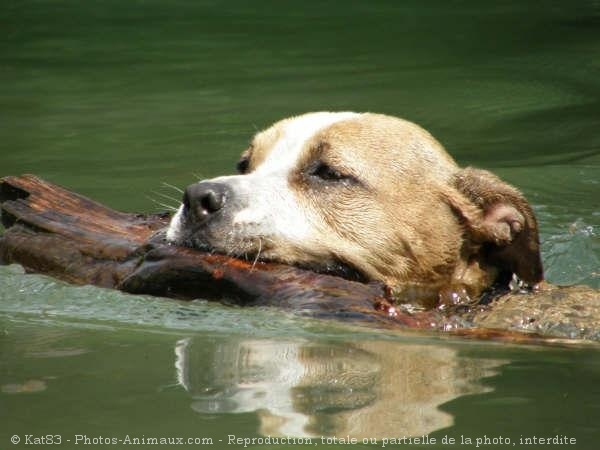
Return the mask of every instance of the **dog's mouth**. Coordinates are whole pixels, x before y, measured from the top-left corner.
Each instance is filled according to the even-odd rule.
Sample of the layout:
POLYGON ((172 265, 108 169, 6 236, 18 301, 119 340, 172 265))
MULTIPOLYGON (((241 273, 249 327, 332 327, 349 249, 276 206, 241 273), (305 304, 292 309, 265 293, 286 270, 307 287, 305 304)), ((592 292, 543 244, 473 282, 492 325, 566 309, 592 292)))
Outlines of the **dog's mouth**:
POLYGON ((175 244, 167 242, 163 233, 159 239, 164 243, 190 248, 211 254, 217 254, 237 258, 248 262, 254 264, 258 262, 265 262, 285 264, 320 274, 335 276, 349 280, 364 283, 368 283, 370 279, 355 267, 336 258, 323 263, 313 262, 303 262, 291 263, 282 261, 275 257, 264 256, 264 251, 255 249, 244 251, 239 251, 234 252, 221 250, 200 239, 185 239, 175 244))
POLYGON ((302 269, 307 270, 321 274, 335 276, 349 280, 364 283, 368 283, 370 280, 358 269, 350 265, 338 260, 334 260, 333 262, 325 265, 306 263, 293 264, 293 265, 302 269))

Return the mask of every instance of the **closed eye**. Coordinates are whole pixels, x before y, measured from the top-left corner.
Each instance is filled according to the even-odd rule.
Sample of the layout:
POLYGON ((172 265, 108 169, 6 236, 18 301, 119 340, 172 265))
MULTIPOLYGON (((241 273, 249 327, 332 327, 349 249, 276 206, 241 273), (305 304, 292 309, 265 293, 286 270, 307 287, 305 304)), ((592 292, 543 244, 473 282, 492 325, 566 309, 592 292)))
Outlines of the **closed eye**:
POLYGON ((241 174, 244 174, 248 172, 249 166, 249 157, 243 157, 237 162, 236 166, 236 170, 241 174))
POLYGON ((309 172, 310 175, 324 181, 331 182, 349 181, 356 182, 358 181, 353 175, 346 174, 331 166, 326 163, 319 161, 313 167, 309 172))

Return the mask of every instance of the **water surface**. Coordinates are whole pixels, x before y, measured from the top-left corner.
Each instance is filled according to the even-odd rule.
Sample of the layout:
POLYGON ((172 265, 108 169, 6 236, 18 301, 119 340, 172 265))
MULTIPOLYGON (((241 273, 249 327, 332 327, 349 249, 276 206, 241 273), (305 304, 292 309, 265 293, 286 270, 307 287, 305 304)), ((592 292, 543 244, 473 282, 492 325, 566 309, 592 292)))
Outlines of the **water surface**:
MULTIPOLYGON (((99 0, 94 2, 28 0, 2 2, 0 9, 0 175, 33 173, 122 210, 160 211, 177 193, 162 183, 183 187, 194 180, 230 172, 252 133, 283 117, 314 110, 374 111, 401 116, 423 125, 446 146, 460 164, 489 168, 524 191, 538 213, 547 278, 556 283, 600 286, 600 75, 600 4, 596 1, 556 2, 366 2, 334 2, 99 0)), ((595 348, 538 348, 448 341, 429 336, 399 335, 294 317, 276 310, 230 308, 202 301, 184 303, 123 294, 90 287, 72 287, 43 276, 26 276, 15 266, 0 269, 0 448, 10 447, 9 437, 26 433, 123 437, 212 437, 215 448, 227 448, 227 434, 245 437, 285 434, 297 436, 344 434, 373 437, 429 434, 433 437, 506 437, 567 435, 577 439, 577 449, 595 449, 600 441, 598 382, 600 355, 595 348)), ((73 440, 56 447, 78 448, 73 440)))

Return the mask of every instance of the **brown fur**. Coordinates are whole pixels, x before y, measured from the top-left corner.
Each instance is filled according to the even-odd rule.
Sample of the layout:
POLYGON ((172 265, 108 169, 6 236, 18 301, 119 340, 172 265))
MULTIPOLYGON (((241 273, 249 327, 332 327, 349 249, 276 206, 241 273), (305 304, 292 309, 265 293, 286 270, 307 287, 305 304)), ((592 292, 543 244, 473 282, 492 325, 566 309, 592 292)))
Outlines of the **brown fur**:
MULTIPOLYGON (((542 279, 542 273, 536 222, 530 207, 520 192, 486 171, 469 168, 460 170, 438 142, 422 128, 401 119, 372 114, 358 118, 337 123, 323 130, 308 142, 290 183, 323 219, 322 234, 326 236, 337 258, 359 269, 370 278, 384 281, 403 294, 409 293, 418 297, 438 297, 441 290, 464 291, 470 296, 477 296, 496 279, 500 272, 511 271, 532 284, 542 279), (310 190, 302 180, 305 167, 318 158, 341 171, 356 176, 361 182, 361 186, 348 186, 340 191, 310 190)), ((265 152, 261 145, 274 131, 260 134, 256 142, 254 160, 264 157, 265 152)))
MULTIPOLYGON (((263 175, 251 176, 265 164, 273 171, 280 170, 277 165, 269 166, 270 155, 286 135, 290 146, 302 145, 291 169, 286 165, 286 186, 277 189, 290 189, 299 213, 280 230, 300 221, 311 232, 302 239, 287 239, 276 228, 265 235, 246 233, 235 242, 235 250, 250 254, 259 251, 255 243, 260 242, 262 253, 268 258, 288 263, 322 265, 337 261, 358 269, 366 278, 385 282, 408 300, 436 300, 447 295, 476 297, 501 277, 505 278, 514 273, 526 282, 537 283, 543 279, 536 220, 530 207, 520 192, 487 171, 470 168, 460 169, 438 141, 422 128, 405 120, 377 114, 360 114, 343 118, 319 129, 307 138, 289 134, 288 127, 302 117, 285 119, 256 135, 250 147, 243 155, 243 172, 252 175, 243 179, 261 183, 263 175), (333 183, 314 176, 317 166, 326 166, 341 176, 333 183)), ((239 208, 251 209, 256 199, 269 197, 269 189, 262 185, 260 193, 249 191, 237 176, 223 181, 245 189, 238 198, 250 200, 239 208)), ((236 225, 222 221, 213 233, 216 237, 208 243, 227 252, 228 228, 236 225)), ((269 214, 289 214, 284 208, 269 214)))

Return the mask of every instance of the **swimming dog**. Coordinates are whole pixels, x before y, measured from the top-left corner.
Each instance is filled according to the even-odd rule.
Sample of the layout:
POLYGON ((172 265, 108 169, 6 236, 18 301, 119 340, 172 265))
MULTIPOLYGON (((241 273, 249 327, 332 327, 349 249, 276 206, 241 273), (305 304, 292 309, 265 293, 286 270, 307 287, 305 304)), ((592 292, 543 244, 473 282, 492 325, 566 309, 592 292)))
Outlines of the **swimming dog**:
POLYGON ((363 280, 378 280, 397 290, 423 299, 436 298, 449 290, 475 298, 496 282, 506 282, 514 275, 530 285, 543 280, 537 224, 530 205, 518 190, 487 171, 469 167, 461 169, 434 137, 418 125, 402 119, 378 114, 345 112, 315 112, 285 119, 256 134, 236 165, 240 174, 219 177, 195 183, 186 188, 182 203, 167 229, 167 239, 170 243, 257 260, 270 260, 348 276, 353 274, 363 280))

